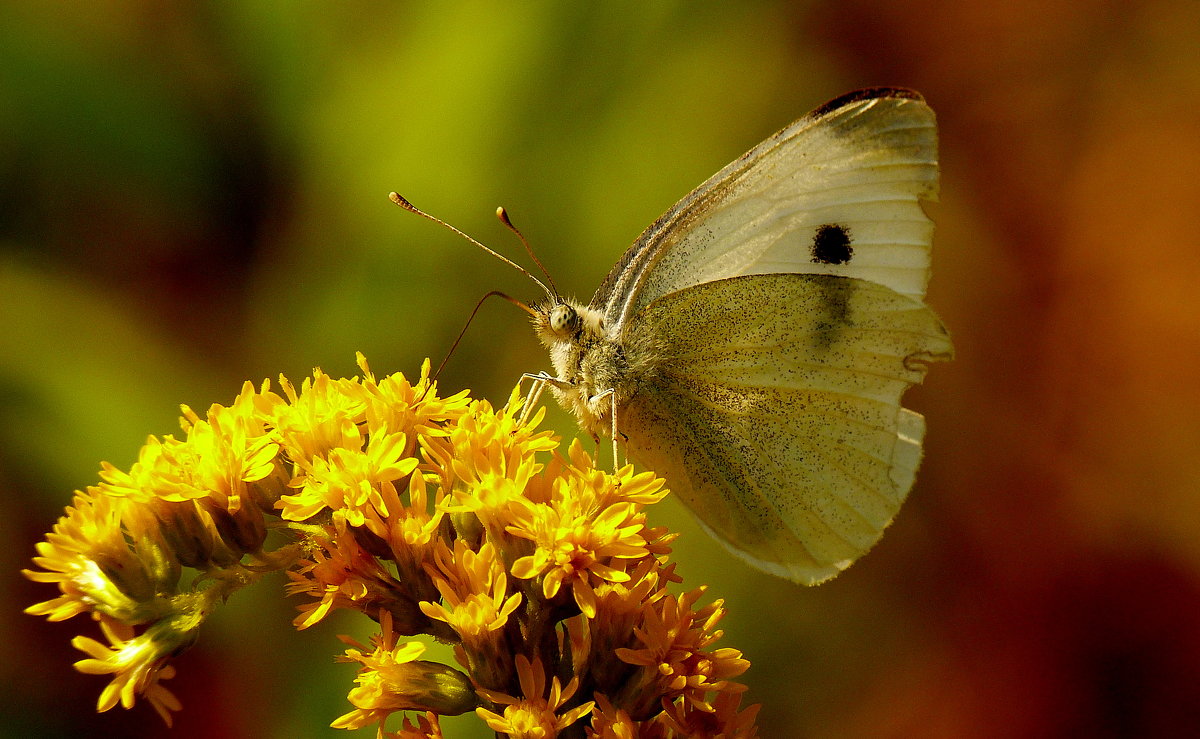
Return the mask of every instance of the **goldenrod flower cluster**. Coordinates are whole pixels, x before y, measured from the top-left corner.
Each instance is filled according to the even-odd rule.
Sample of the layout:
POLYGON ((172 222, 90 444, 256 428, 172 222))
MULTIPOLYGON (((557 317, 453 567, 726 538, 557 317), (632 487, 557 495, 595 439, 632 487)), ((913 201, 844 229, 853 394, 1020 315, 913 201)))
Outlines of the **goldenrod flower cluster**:
POLYGON ((220 602, 268 572, 286 571, 289 592, 305 599, 293 624, 303 630, 337 609, 357 609, 382 627, 369 646, 353 642, 341 659, 360 665, 347 712, 331 725, 351 729, 375 724, 379 737, 441 737, 439 717, 473 711, 498 735, 512 737, 754 737, 756 707, 740 708, 742 685, 732 681, 749 667, 737 649, 715 648, 722 602, 698 605, 704 588, 674 594, 667 589, 681 580, 667 561, 673 534, 646 523, 645 508, 667 494, 654 474, 598 470, 577 440, 561 455, 555 435, 537 429, 543 411, 524 408, 517 388, 502 410, 462 393, 440 398, 425 366, 415 385, 398 373, 377 380, 360 354, 361 377, 337 380, 318 371, 298 388, 282 377, 279 392, 247 383, 230 406, 213 405, 203 417, 184 406, 182 439, 150 437, 130 471, 104 464, 100 483, 80 493, 39 548, 31 580, 58 584, 61 595, 26 610, 59 621, 85 612, 98 621, 106 643, 79 635, 72 643, 88 656, 75 664, 81 672, 112 676, 98 702, 100 712, 144 698, 169 723, 180 702, 162 683, 175 674, 168 660, 192 644, 203 621, 220 602), (453 645, 457 667, 423 659, 424 643, 402 639, 420 633, 453 645), (399 711, 393 732, 384 723, 399 711))

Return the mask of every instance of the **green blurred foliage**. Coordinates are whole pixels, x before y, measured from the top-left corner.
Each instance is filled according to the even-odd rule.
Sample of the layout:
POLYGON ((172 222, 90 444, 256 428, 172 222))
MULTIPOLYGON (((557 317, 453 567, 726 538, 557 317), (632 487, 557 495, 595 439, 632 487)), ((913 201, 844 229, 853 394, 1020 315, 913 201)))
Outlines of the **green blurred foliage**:
MULTIPOLYGON (((480 295, 496 288, 532 300, 535 286, 464 242, 386 202, 391 189, 511 256, 522 250, 491 214, 502 203, 533 243, 563 292, 586 297, 636 233, 693 186, 791 119, 847 89, 882 84, 919 88, 941 116, 943 181, 930 300, 955 334, 960 359, 934 369, 911 403, 929 417, 927 457, 911 500, 877 550, 831 584, 806 591, 747 570, 708 540, 674 502, 658 518, 684 531, 676 552, 687 583, 706 583, 729 607, 724 645, 745 650, 764 737, 1174 736, 1200 720, 1200 323, 1200 245, 1193 214, 1200 197, 1200 10, 1189 0, 1107 3, 1085 0, 978 5, 946 2, 492 3, 105 2, 75 6, 14 0, 0 5, 0 517, 5 531, 1 665, 0 735, 335 736, 326 724, 343 711, 354 668, 332 663, 338 632, 367 638, 370 624, 344 618, 297 635, 278 581, 235 596, 171 681, 186 706, 168 732, 147 707, 92 714, 103 680, 72 672, 69 639, 89 623, 44 624, 18 610, 51 594, 15 576, 74 489, 93 483, 101 459, 128 466, 146 434, 174 432, 178 403, 229 402, 245 378, 355 373, 354 351, 364 351, 376 372, 416 372, 424 356, 440 361, 480 295)), ((502 401, 520 373, 548 367, 520 312, 496 300, 484 306, 442 376, 442 387, 502 401)), ((449 736, 484 736, 470 720, 447 724, 449 736)), ((574 424, 556 411, 551 422, 566 435, 574 424)))

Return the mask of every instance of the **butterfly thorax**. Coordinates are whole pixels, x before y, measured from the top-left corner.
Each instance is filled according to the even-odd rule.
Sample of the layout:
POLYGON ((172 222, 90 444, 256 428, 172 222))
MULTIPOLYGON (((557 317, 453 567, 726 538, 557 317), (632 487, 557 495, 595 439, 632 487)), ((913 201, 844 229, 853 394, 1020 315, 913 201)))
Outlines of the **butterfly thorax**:
POLYGON ((631 346, 607 325, 600 311, 570 302, 562 301, 537 308, 534 323, 539 340, 548 348, 557 381, 551 384, 552 391, 562 406, 575 414, 584 430, 597 438, 611 435, 613 406, 619 408, 633 396, 654 371, 653 352, 645 351, 641 341, 631 346))

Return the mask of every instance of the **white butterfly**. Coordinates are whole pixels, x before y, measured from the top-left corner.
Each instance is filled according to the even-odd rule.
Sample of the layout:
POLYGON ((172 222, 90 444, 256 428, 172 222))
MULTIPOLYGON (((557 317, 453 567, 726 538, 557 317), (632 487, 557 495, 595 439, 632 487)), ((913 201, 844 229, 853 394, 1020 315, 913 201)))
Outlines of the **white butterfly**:
POLYGON ((894 517, 914 482, 924 434, 924 418, 900 406, 903 391, 923 379, 927 362, 952 357, 948 333, 923 300, 929 274, 932 227, 919 202, 936 198, 938 178, 936 128, 934 113, 915 91, 886 88, 857 91, 831 101, 768 139, 700 185, 649 227, 620 258, 586 307, 564 300, 548 289, 549 300, 532 308, 537 335, 548 348, 557 375, 543 378, 559 400, 593 436, 616 434, 634 458, 661 475, 716 539, 759 569, 812 585, 834 576, 871 548, 894 517))

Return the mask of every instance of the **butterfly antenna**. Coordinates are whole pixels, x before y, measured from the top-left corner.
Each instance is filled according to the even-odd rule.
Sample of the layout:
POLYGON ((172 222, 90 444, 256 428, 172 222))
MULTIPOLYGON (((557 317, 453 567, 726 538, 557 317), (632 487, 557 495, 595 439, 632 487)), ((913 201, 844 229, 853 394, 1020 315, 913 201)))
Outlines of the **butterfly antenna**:
POLYGON ((490 297, 500 297, 536 317, 537 313, 526 304, 500 291, 491 291, 483 296, 476 304, 469 317, 435 372, 431 377, 431 381, 436 381, 463 338, 484 302, 490 297))
POLYGON ((505 208, 499 206, 496 211, 497 218, 511 231, 516 235, 523 245, 531 258, 545 277, 550 286, 552 292, 551 297, 557 302, 560 300, 557 288, 552 278, 537 256, 529 242, 520 230, 511 221, 505 208))
MULTIPOLYGON (((395 192, 391 192, 388 197, 393 203, 406 210, 438 224, 455 233, 505 263, 516 269, 531 279, 552 299, 557 301, 557 293, 546 287, 544 283, 523 267, 478 241, 452 225, 419 209, 402 196, 395 192)), ((524 304, 511 298, 505 297, 516 304, 521 306, 527 310, 531 310, 524 304)))

